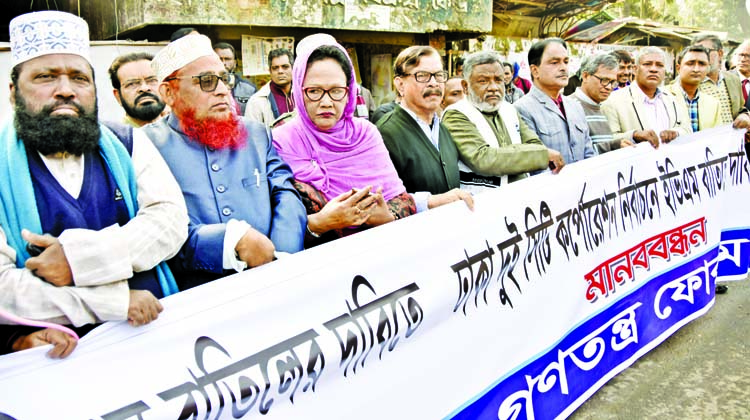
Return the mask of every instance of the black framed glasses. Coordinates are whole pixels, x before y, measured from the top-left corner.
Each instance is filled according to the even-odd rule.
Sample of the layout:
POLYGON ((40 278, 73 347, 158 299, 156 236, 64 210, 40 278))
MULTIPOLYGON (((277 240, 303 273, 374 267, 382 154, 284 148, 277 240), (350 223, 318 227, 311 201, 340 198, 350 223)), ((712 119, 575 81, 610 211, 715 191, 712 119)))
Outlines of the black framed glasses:
POLYGON ((604 79, 600 77, 595 74, 592 74, 592 76, 599 80, 600 85, 603 87, 608 88, 612 88, 616 87, 618 83, 616 79, 604 79))
POLYGON ((414 76, 415 80, 420 83, 428 83, 433 76, 435 79, 437 83, 445 83, 448 79, 448 71, 440 71, 432 73, 425 71, 419 71, 409 74, 405 74, 402 76, 414 76))
POLYGON ((302 89, 306 97, 311 101, 316 102, 321 100, 325 94, 328 94, 330 98, 334 101, 341 101, 348 95, 349 91, 349 87, 334 87, 329 89, 325 89, 320 87, 308 87, 302 89))
POLYGON ((164 80, 167 81, 178 79, 190 78, 199 80, 200 87, 202 91, 207 92, 213 92, 216 88, 220 79, 226 86, 229 86, 231 75, 227 72, 219 74, 206 74, 195 76, 172 77, 164 80))

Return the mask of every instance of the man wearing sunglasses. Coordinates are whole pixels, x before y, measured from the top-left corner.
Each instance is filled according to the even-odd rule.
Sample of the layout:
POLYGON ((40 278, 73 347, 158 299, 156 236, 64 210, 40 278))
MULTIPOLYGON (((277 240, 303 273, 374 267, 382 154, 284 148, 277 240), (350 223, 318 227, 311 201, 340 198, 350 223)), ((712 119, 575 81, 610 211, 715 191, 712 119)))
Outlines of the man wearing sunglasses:
POLYGON ((620 76, 618 72, 618 60, 614 54, 587 55, 582 62, 581 69, 582 85, 569 97, 579 102, 583 108, 593 144, 599 154, 629 146, 633 144, 629 139, 625 138, 615 140, 606 116, 601 109, 601 103, 605 101, 620 82, 620 76))
POLYGON ((172 42, 156 55, 152 63, 160 81, 159 92, 173 112, 155 124, 145 127, 148 133, 165 159, 183 191, 190 219, 188 240, 175 258, 169 261, 181 290, 272 261, 278 252, 294 253, 302 249, 306 218, 305 209, 291 183, 292 175, 290 168, 277 155, 263 124, 248 121, 233 112, 229 76, 206 35, 191 34, 172 42))

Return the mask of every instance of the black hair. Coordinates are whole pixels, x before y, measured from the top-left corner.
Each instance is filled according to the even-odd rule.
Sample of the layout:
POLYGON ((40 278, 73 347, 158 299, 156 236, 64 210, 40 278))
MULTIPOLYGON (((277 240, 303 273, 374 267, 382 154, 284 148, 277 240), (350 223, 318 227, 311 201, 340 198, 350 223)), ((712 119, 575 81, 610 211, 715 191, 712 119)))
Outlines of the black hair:
POLYGON ((537 42, 532 45, 528 53, 528 62, 529 66, 533 65, 538 66, 541 64, 541 60, 542 56, 548 45, 553 43, 557 43, 561 45, 567 50, 567 45, 563 39, 555 37, 549 38, 537 42))
POLYGON ((676 62, 681 65, 684 57, 688 52, 693 52, 702 53, 706 55, 707 61, 711 62, 710 61, 710 53, 708 49, 703 46, 699 45, 691 45, 687 47, 680 51, 676 58, 676 62))
POLYGON ((269 68, 274 58, 280 57, 285 55, 288 57, 290 65, 293 65, 294 61, 293 53, 290 50, 283 48, 271 50, 268 54, 268 62, 269 68))
POLYGON ((198 32, 194 29, 196 28, 189 27, 185 27, 177 30, 172 33, 170 37, 170 42, 172 42, 185 36, 193 32, 198 32))
POLYGON ((334 59, 341 67, 346 77, 347 86, 348 85, 352 75, 352 68, 347 55, 341 50, 333 46, 328 45, 324 45, 315 49, 310 55, 307 62, 308 69, 312 63, 328 58, 334 59))
POLYGON ((214 50, 219 49, 227 49, 231 50, 232 54, 232 55, 236 57, 236 55, 234 47, 230 44, 226 42, 221 42, 214 44, 213 47, 214 50))
POLYGON ((128 63, 137 61, 146 60, 150 62, 153 58, 153 54, 146 52, 136 52, 134 53, 125 54, 118 57, 114 60, 108 70, 108 71, 113 88, 119 91, 121 87, 121 83, 117 74, 121 66, 128 63))

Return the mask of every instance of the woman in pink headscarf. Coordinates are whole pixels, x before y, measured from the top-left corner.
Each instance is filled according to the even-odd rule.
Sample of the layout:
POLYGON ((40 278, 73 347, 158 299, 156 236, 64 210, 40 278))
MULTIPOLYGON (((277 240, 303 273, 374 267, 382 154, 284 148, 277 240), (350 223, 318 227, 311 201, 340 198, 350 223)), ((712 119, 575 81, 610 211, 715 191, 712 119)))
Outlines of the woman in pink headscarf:
POLYGON ((292 93, 295 103, 300 104, 293 119, 273 130, 273 142, 279 154, 290 166, 294 172, 295 186, 302 196, 309 217, 305 243, 308 247, 407 216, 416 212, 415 204, 397 174, 377 128, 366 119, 354 117, 357 93, 357 86, 351 62, 345 49, 327 34, 316 34, 303 39, 297 49, 298 54, 293 67, 292 93))

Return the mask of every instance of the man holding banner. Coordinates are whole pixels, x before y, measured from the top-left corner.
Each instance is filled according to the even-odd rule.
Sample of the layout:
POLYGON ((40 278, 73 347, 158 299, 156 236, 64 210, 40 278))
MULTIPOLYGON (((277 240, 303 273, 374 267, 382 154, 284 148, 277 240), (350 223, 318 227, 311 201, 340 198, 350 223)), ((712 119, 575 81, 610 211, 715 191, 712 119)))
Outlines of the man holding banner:
POLYGON ((501 57, 495 51, 481 51, 470 55, 464 61, 463 84, 468 93, 467 97, 449 106, 443 116, 445 125, 451 133, 460 154, 461 188, 477 193, 527 177, 527 172, 545 170, 548 164, 555 166, 557 172, 565 164, 559 152, 545 147, 534 132, 520 119, 517 111, 512 105, 504 101, 504 71, 501 57))
POLYGON ((613 92, 603 104, 602 109, 608 120, 613 133, 616 140, 629 139, 636 143, 648 141, 656 148, 662 143, 667 143, 680 136, 691 132, 689 116, 677 106, 673 97, 659 88, 665 77, 666 55, 659 47, 645 47, 640 51, 636 61, 636 76, 635 83, 613 92))
POLYGON ((157 298, 177 292, 171 272, 162 261, 175 254, 186 237, 187 213, 178 185, 148 138, 137 130, 121 138, 98 121, 93 70, 89 56, 88 26, 82 18, 66 13, 49 11, 21 15, 10 22, 12 68, 10 91, 16 118, 0 128, 0 205, 0 276, 1 280, 0 308, 24 318, 81 326, 110 320, 128 320, 133 325, 144 325, 156 319, 162 308, 157 298))
POLYGON ((549 38, 533 44, 527 55, 533 79, 533 86, 529 93, 514 104, 523 122, 535 131, 544 145, 561 153, 565 163, 572 163, 596 156, 583 109, 579 103, 561 94, 562 89, 568 84, 568 55, 567 44, 561 38, 549 38))
POLYGON ((279 157, 271 143, 265 125, 238 116, 233 112, 227 72, 205 35, 190 34, 170 43, 155 56, 152 63, 160 83, 160 95, 172 110, 172 114, 144 128, 166 161, 182 189, 190 217, 187 242, 171 262, 181 291, 246 269, 262 265, 276 259, 277 252, 292 253, 303 250, 303 239, 307 220, 305 209, 292 183, 292 173, 288 165, 279 157))

